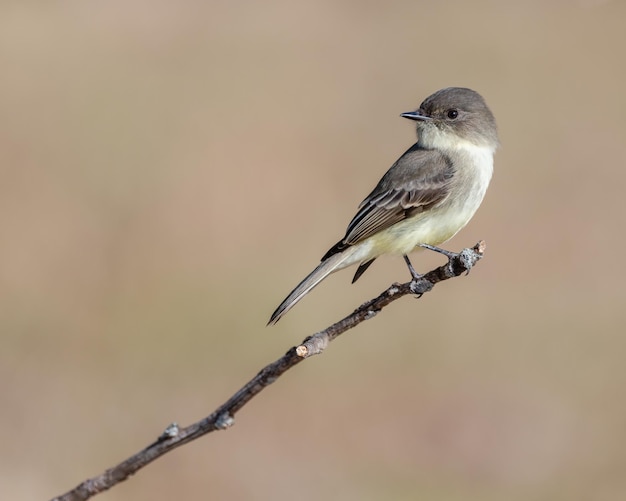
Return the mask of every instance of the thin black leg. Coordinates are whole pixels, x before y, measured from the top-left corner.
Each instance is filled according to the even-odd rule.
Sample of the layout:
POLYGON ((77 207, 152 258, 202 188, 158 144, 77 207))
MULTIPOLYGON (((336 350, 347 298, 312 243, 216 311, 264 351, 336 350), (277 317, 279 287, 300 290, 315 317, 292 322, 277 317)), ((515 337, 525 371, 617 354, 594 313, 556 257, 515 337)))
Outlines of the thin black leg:
POLYGON ((415 280, 419 280, 423 276, 421 274, 417 273, 409 259, 407 255, 403 255, 403 257, 407 265, 413 279, 415 280))

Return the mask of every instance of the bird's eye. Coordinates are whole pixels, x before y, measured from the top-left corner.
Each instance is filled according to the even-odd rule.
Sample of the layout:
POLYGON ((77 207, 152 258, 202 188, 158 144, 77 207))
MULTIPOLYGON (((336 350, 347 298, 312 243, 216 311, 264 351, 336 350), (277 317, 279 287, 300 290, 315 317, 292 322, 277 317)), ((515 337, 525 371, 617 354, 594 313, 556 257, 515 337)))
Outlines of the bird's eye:
POLYGON ((447 116, 448 118, 453 120, 457 118, 458 116, 458 111, 455 109, 451 109, 447 111, 447 116))

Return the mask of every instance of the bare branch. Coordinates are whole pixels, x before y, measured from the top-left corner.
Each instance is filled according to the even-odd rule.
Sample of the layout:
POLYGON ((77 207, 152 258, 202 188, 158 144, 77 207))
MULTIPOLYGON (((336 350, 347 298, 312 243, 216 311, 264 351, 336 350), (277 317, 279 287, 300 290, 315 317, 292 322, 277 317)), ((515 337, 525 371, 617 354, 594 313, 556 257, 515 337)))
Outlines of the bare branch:
POLYGON ((476 262, 482 258, 485 248, 485 241, 481 241, 472 248, 467 248, 450 258, 448 263, 429 272, 417 280, 401 284, 393 284, 377 297, 363 304, 351 314, 333 325, 304 339, 300 346, 290 348, 285 355, 265 367, 252 379, 210 415, 199 421, 182 429, 175 423, 170 424, 156 441, 119 464, 108 469, 104 473, 83 482, 70 491, 53 499, 52 501, 82 501, 108 489, 132 475, 142 468, 162 455, 201 436, 214 431, 228 428, 234 424, 234 415, 256 395, 272 383, 285 372, 310 356, 321 353, 333 339, 364 321, 372 318, 387 305, 403 296, 410 294, 420 296, 429 291, 439 282, 458 276, 469 271, 476 262))

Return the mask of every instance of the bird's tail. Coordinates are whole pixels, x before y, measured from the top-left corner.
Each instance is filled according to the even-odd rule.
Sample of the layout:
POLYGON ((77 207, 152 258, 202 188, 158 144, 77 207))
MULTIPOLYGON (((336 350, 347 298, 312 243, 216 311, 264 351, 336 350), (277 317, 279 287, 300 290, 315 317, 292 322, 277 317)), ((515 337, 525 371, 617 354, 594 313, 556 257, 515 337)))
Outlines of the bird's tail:
POLYGON ((324 279, 330 274, 354 263, 350 259, 354 253, 355 247, 349 247, 343 251, 332 255, 323 261, 306 277, 299 284, 276 309, 269 320, 268 325, 277 323, 291 308, 324 279))

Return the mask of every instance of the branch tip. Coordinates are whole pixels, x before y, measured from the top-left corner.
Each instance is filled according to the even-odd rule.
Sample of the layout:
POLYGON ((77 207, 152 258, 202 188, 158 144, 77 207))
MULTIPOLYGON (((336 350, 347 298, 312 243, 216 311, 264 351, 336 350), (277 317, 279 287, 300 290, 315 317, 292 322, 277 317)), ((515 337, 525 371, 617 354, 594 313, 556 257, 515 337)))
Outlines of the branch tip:
POLYGON ((318 332, 313 335, 306 338, 302 344, 296 348, 296 354, 302 358, 307 358, 314 355, 320 354, 327 347, 330 342, 329 336, 327 330, 318 332))

